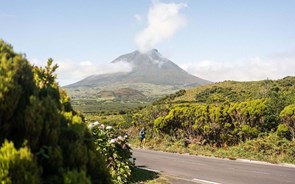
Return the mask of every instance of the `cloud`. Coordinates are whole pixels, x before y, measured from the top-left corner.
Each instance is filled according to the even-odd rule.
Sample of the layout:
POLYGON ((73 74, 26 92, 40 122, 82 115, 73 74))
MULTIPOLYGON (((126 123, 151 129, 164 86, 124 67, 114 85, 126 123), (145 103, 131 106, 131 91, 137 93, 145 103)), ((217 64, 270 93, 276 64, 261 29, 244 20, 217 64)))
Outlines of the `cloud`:
POLYGON ((141 52, 145 52, 150 50, 160 43, 172 37, 178 30, 186 25, 186 20, 184 16, 180 14, 180 10, 186 7, 187 5, 183 3, 162 3, 158 0, 154 0, 149 10, 147 17, 147 27, 135 36, 135 42, 138 48, 141 52))
POLYGON ((84 62, 80 62, 79 65, 82 66, 92 66, 94 64, 92 62, 88 61, 82 61, 84 62))
MULTIPOLYGON (((71 60, 67 59, 63 60, 55 60, 54 63, 58 64, 59 67, 56 72, 58 77, 57 80, 61 86, 71 84, 91 75, 100 74, 112 73, 121 72, 129 72, 132 70, 132 66, 128 63, 124 62, 111 63, 105 64, 102 63, 98 64, 93 63, 90 61, 75 62, 71 60)), ((42 61, 40 60, 35 58, 30 60, 32 63, 38 66, 45 66, 47 61, 42 61)))
POLYGON ((134 17, 136 20, 137 21, 141 23, 143 21, 143 17, 141 15, 137 14, 135 14, 134 17))
POLYGON ((294 76, 295 60, 295 56, 291 56, 289 54, 285 55, 278 55, 270 57, 257 57, 249 59, 247 62, 228 62, 206 61, 202 61, 194 63, 187 63, 180 65, 183 69, 192 74, 199 77, 215 82, 227 80, 246 81, 256 80, 273 79, 279 79, 288 76, 294 76))

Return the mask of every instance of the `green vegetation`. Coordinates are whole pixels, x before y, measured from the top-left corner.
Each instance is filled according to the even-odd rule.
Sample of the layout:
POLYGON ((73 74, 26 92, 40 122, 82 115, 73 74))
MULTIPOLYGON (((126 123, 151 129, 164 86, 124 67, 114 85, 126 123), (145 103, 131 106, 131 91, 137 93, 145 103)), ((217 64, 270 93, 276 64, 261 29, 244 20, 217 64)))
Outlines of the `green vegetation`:
POLYGON ((6 140, 3 145, 0 149, 0 158, 1 162, 0 175, 0 179, 1 183, 40 183, 40 179, 41 181, 39 170, 36 162, 33 158, 33 156, 29 149, 26 147, 22 147, 18 150, 15 148, 13 143, 6 140))
MULTIPOLYGON (((219 147, 208 145, 190 144, 186 145, 185 140, 179 140, 166 135, 164 138, 155 137, 150 139, 146 142, 146 147, 150 149, 170 152, 177 153, 188 153, 194 155, 213 156, 222 158, 235 159, 242 158, 246 159, 255 160, 265 161, 273 163, 295 163, 294 155, 295 151, 294 147, 295 145, 294 141, 290 141, 286 139, 282 139, 274 133, 267 136, 257 138, 245 141, 233 146, 227 146, 219 147)), ((135 140, 132 143, 135 145, 139 145, 139 141, 135 140)))
MULTIPOLYGON (((163 98, 157 101, 151 106, 145 108, 133 115, 132 120, 133 129, 144 126, 148 128, 147 145, 153 149, 159 149, 168 151, 189 152, 194 154, 211 155, 222 157, 237 158, 245 158, 263 160, 274 162, 286 162, 295 163, 294 156, 294 140, 295 120, 294 116, 295 108, 295 77, 288 77, 276 81, 268 80, 253 82, 238 82, 228 81, 199 87, 184 91, 183 90, 163 98)), ((133 143, 137 145, 137 139, 133 143)))
POLYGON ((129 160, 132 158, 132 154, 130 150, 130 146, 127 141, 129 137, 126 135, 122 136, 118 136, 117 132, 110 126, 106 126, 97 122, 89 124, 91 131, 93 135, 95 145, 97 150, 105 155, 108 163, 108 167, 110 171, 112 177, 113 183, 119 183, 117 184, 126 183, 130 183, 131 175, 131 171, 134 166, 133 160, 129 160))
POLYGON ((292 136, 292 140, 295 141, 295 109, 295 104, 293 104, 288 106, 287 106, 281 111, 280 116, 285 126, 281 126, 279 130, 283 133, 282 137, 283 136, 287 137, 287 135, 285 135, 290 129, 292 136))
POLYGON ((221 157, 226 157, 231 159, 244 158, 274 162, 282 162, 295 163, 294 159, 294 140, 294 114, 295 92, 295 77, 287 77, 281 80, 273 81, 269 80, 253 82, 234 82, 230 81, 198 87, 188 90, 182 90, 176 93, 162 98, 150 105, 138 110, 129 111, 122 113, 117 112, 109 116, 107 111, 102 114, 87 114, 88 119, 96 119, 102 122, 109 124, 131 134, 133 138, 132 142, 135 146, 139 144, 138 135, 139 129, 144 125, 147 129, 147 147, 154 149, 175 152, 196 154, 221 157))
POLYGON ((84 113, 91 114, 105 114, 107 115, 117 113, 121 110, 124 109, 125 112, 140 108, 152 104, 153 101, 167 94, 173 93, 177 90, 171 86, 150 84, 146 83, 133 83, 131 84, 115 84, 107 87, 110 88, 90 87, 76 87, 78 88, 64 87, 64 88, 71 97, 71 102, 74 108, 84 113), (135 90, 132 88, 141 89, 140 91, 135 90))
POLYGON ((111 131, 107 128, 96 128, 92 126, 91 131, 87 126, 84 117, 73 109, 70 102, 70 98, 66 94, 59 86, 54 73, 58 66, 53 64, 53 60, 49 59, 46 68, 40 67, 32 66, 23 55, 14 53, 11 46, 0 40, 0 179, 2 184, 11 183, 82 183, 128 183, 133 165, 129 159, 131 153, 125 138, 114 142, 110 141, 116 137, 119 138, 118 134, 113 130, 111 131), (114 176, 114 170, 119 171, 114 176))
MULTIPOLYGON (((238 82, 228 81, 195 88, 188 90, 182 90, 158 100, 151 105, 151 101, 145 103, 130 100, 128 95, 127 101, 117 101, 113 99, 110 104, 107 100, 98 102, 94 99, 74 100, 75 107, 83 109, 87 112, 85 117, 74 109, 65 91, 61 89, 56 81, 55 70, 59 67, 53 64, 53 60, 49 59, 46 67, 32 66, 23 55, 15 53, 10 45, 1 40, 0 45, 0 183, 128 183, 146 180, 139 174, 143 171, 137 169, 133 170, 134 164, 130 159, 132 155, 128 142, 129 134, 133 140, 133 144, 138 146, 138 131, 144 126, 147 130, 147 147, 158 150, 223 157, 232 159, 243 158, 268 161, 276 163, 281 162, 295 163, 295 77, 287 77, 277 81, 268 80, 253 82, 238 82), (136 179, 138 172, 141 179, 136 179)), ((118 91, 117 95, 121 96, 127 93, 136 93, 140 98, 144 96, 137 91, 125 89, 118 91)), ((155 181, 165 183, 166 179, 151 174, 155 181)), ((105 92, 98 95, 109 95, 110 92, 105 92)))
POLYGON ((111 101, 98 101, 95 99, 88 99, 86 100, 81 100, 73 101, 73 108, 79 111, 83 112, 83 114, 90 114, 98 115, 96 114, 103 115, 107 115, 119 114, 121 110, 121 112, 128 112, 132 111, 136 109, 139 109, 150 104, 151 103, 145 102, 147 103, 141 102, 131 102, 111 101))
POLYGON ((281 138, 275 134, 271 134, 264 137, 260 137, 252 140, 248 140, 245 142, 243 142, 236 146, 220 149, 217 150, 215 156, 221 157, 234 158, 247 158, 253 160, 259 160, 266 161, 274 163, 283 163, 281 162, 290 163, 295 163, 295 142, 287 140, 288 139, 281 138))
MULTIPOLYGON (((284 94, 282 93, 287 92, 283 95, 294 102, 294 96, 291 91, 294 90, 294 77, 286 77, 278 81, 266 79, 268 80, 245 82, 227 81, 215 83, 213 84, 201 86, 185 90, 185 93, 174 98, 173 99, 169 98, 160 101, 161 103, 165 102, 170 103, 179 103, 183 102, 194 103, 210 103, 233 102, 240 102, 245 101, 251 99, 256 99, 268 97, 270 96, 271 91, 279 90, 279 94, 284 94)), ((173 93, 172 96, 176 96, 173 93)))

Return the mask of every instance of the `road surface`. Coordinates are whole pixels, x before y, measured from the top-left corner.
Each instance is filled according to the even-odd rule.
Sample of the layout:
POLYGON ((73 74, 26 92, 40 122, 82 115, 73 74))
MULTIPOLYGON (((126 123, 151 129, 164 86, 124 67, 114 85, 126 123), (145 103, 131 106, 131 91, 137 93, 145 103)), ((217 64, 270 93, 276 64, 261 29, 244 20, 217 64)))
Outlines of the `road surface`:
POLYGON ((295 184, 295 167, 280 166, 273 164, 252 163, 243 161, 204 157, 189 155, 184 155, 172 153, 168 153, 149 150, 141 149, 133 149, 133 157, 136 158, 136 166, 160 172, 171 176, 178 181, 177 183, 190 183, 213 184, 295 184))

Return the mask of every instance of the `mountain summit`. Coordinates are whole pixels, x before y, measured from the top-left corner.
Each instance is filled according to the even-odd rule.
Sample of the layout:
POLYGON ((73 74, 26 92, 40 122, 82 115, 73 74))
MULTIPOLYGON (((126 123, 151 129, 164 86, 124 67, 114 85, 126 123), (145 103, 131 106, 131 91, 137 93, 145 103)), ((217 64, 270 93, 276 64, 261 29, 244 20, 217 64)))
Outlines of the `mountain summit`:
POLYGON ((136 50, 136 51, 123 55, 122 55, 115 59, 112 63, 115 64, 119 62, 126 62, 132 64, 132 71, 123 73, 124 72, 107 74, 97 75, 92 75, 82 80, 70 85, 66 86, 66 88, 87 87, 112 88, 117 88, 113 86, 129 87, 138 90, 142 91, 141 87, 135 84, 143 84, 165 86, 170 86, 175 89, 179 89, 184 88, 191 86, 196 86, 210 83, 209 81, 199 78, 188 73, 182 69, 174 63, 168 59, 163 57, 155 48, 145 53, 142 53, 136 50))

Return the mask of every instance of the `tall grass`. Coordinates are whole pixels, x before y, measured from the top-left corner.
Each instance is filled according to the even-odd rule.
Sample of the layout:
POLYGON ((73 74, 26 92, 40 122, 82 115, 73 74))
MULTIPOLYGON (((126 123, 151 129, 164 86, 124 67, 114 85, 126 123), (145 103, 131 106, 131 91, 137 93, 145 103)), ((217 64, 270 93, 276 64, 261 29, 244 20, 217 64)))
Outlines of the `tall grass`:
MULTIPOLYGON (((280 138, 274 133, 267 136, 261 137, 243 142, 235 146, 225 147, 216 147, 208 145, 203 145, 193 144, 185 145, 184 140, 175 140, 170 137, 155 138, 146 141, 146 147, 150 149, 178 153, 188 153, 194 155, 212 156, 216 157, 232 159, 239 159, 237 158, 270 162, 273 163, 290 163, 295 164, 295 142, 280 138)), ((139 140, 133 140, 132 143, 135 147, 139 145, 139 140)))

